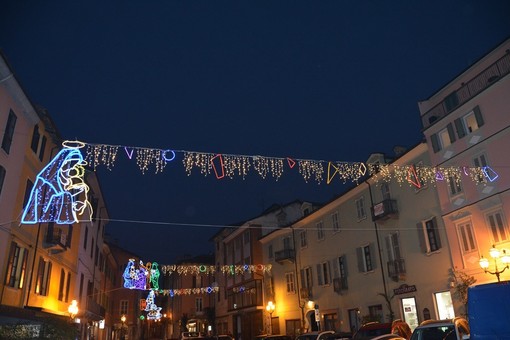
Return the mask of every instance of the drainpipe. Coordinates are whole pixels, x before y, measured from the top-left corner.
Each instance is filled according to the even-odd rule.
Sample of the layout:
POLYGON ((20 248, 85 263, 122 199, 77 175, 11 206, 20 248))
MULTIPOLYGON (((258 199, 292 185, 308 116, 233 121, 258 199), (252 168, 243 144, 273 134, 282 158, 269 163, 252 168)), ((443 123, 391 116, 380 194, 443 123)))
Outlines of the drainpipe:
MULTIPOLYGON (((388 298, 388 294, 385 276, 384 268, 383 264, 381 247, 380 243, 378 227, 377 223, 374 220, 374 227, 376 235, 377 243, 377 247, 379 258, 379 263, 380 261, 382 279, 385 297, 386 299, 388 298)), ((367 179, 365 182, 368 186, 370 195, 370 199, 371 207, 375 206, 374 205, 373 197, 370 183, 369 183, 367 179)))

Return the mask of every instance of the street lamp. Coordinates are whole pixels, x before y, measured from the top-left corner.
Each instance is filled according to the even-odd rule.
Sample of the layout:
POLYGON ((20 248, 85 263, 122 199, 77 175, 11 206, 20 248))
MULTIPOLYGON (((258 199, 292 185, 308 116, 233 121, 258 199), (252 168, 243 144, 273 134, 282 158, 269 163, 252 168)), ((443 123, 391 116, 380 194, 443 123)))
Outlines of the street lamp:
POLYGON ((127 316, 123 315, 121 317, 122 326, 121 331, 121 339, 125 339, 125 327, 126 317, 127 316))
POLYGON ((270 315, 270 323, 269 321, 270 329, 270 334, 272 334, 272 314, 274 311, 275 310, 275 306, 273 302, 272 301, 268 301, 266 308, 270 315))
POLYGON ((74 320, 74 319, 78 313, 79 309, 78 310, 78 305, 77 300, 72 300, 72 301, 68 308, 68 311, 71 319, 74 320))
POLYGON ((489 260, 481 256, 479 263, 480 267, 485 270, 483 271, 488 274, 496 275, 498 282, 500 282, 500 274, 504 272, 505 270, 509 268, 510 260, 510 256, 505 249, 499 250, 493 245, 489 252, 490 256, 494 259, 495 270, 493 272, 488 270, 489 264, 489 260), (501 261, 504 265, 503 269, 498 270, 498 259, 501 259, 501 261))

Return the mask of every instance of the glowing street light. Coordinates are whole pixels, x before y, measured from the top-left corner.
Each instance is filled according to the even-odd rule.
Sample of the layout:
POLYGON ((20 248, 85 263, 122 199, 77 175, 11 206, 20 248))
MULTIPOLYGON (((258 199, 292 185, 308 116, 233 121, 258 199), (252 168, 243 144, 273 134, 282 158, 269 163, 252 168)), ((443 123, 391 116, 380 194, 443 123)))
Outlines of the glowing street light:
POLYGON ((483 271, 490 274, 496 275, 498 282, 500 282, 500 274, 504 272, 505 270, 509 268, 510 260, 510 256, 505 249, 499 250, 493 245, 489 252, 490 255, 494 260, 495 271, 488 271, 489 265, 489 260, 481 256, 479 263, 480 267, 485 270, 483 271), (502 270, 498 270, 498 260, 500 259, 504 266, 502 270))
POLYGON ((72 303, 69 305, 68 310, 70 317, 70 318, 74 320, 74 319, 78 313, 79 312, 77 300, 72 300, 72 303))
POLYGON ((123 315, 121 317, 122 326, 121 331, 121 339, 125 339, 125 327, 126 317, 127 316, 123 315))
POLYGON ((275 306, 273 302, 272 301, 268 301, 266 308, 270 315, 270 323, 269 321, 270 329, 270 334, 272 334, 272 314, 274 311, 275 310, 275 306))

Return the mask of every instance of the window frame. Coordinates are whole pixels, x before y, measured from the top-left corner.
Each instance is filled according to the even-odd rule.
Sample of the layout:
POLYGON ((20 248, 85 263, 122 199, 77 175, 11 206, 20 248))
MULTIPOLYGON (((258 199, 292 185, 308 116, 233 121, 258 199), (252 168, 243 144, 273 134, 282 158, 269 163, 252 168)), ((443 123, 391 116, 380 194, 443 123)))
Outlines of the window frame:
POLYGON ((356 209, 358 222, 367 218, 367 215, 365 205, 365 197, 366 196, 362 195, 355 200, 356 209))
POLYGON ((335 211, 332 215, 331 213, 331 218, 332 222, 333 232, 336 233, 340 231, 340 226, 339 215, 338 211, 335 211))
POLYGON ((307 230, 305 229, 300 232, 300 248, 306 248, 308 247, 307 236, 307 230))
POLYGON ((286 286, 286 290, 287 294, 295 294, 296 292, 295 276, 294 272, 286 272, 285 274, 286 286))
MULTIPOLYGON (((495 245, 507 242, 510 240, 510 231, 504 213, 502 209, 499 208, 485 213, 485 219, 488 231, 494 245, 495 245), (501 225, 492 225, 491 221, 491 217, 495 217, 499 215, 500 219, 501 225), (496 240, 494 232, 494 227, 500 236, 502 231, 504 239, 500 237, 496 240)), ((498 222, 496 217, 493 221, 498 222)))
POLYGON ((8 117, 6 123, 1 145, 0 147, 8 154, 10 153, 10 148, 11 148, 14 136, 15 129, 16 127, 17 117, 13 110, 11 109, 10 109, 8 117))
POLYGON ((474 231, 473 225, 471 220, 464 220, 464 221, 456 223, 456 228, 460 247, 463 254, 475 252, 478 250, 475 232, 474 231))
POLYGON ((319 241, 323 241, 325 238, 324 225, 322 220, 321 220, 316 223, 317 236, 317 240, 319 241))

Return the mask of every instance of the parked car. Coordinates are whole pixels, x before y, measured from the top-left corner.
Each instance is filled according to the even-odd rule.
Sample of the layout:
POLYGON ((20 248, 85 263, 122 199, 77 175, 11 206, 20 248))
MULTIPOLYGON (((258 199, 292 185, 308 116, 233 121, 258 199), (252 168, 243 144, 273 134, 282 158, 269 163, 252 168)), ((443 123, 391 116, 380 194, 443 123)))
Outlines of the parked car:
POLYGON ((292 338, 291 336, 279 334, 280 335, 260 335, 255 338, 257 340, 292 340, 292 338))
POLYGON ((316 331, 312 332, 306 333, 300 335, 295 339, 297 340, 324 340, 328 338, 326 337, 334 333, 334 331, 316 331))
POLYGON ((234 340, 234 338, 232 336, 228 335, 219 335, 215 336, 215 339, 220 340, 234 340))
POLYGON ((378 336, 371 339, 372 340, 406 340, 406 338, 400 336, 395 334, 387 334, 379 336, 378 336))
POLYGON ((336 332, 338 333, 328 334, 325 339, 328 340, 348 340, 352 339, 352 333, 348 332, 336 332))
POLYGON ((387 323, 371 322, 363 325, 356 331, 353 337, 354 340, 367 340, 383 335, 387 334, 391 334, 392 323, 387 323))
POLYGON ((469 325, 466 319, 459 317, 453 319, 437 320, 427 320, 422 322, 412 333, 411 340, 427 340, 431 339, 454 340, 470 339, 470 332, 469 325))

